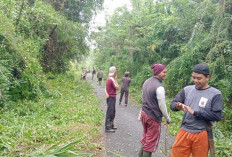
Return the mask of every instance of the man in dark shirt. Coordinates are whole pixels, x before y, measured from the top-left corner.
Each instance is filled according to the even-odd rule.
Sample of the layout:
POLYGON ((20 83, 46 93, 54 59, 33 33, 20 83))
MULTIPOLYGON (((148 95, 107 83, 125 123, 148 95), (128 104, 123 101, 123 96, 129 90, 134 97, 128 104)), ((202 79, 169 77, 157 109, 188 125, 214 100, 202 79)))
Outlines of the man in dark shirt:
POLYGON ((213 87, 209 86, 208 82, 210 78, 210 74, 209 67, 205 64, 197 64, 194 68, 192 74, 192 79, 195 85, 187 86, 182 89, 177 95, 171 103, 170 108, 174 111, 180 111, 180 110, 184 111, 184 114, 180 130, 178 132, 174 144, 172 148, 171 157, 189 157, 192 152, 192 157, 208 157, 208 150, 209 146, 207 132, 206 127, 209 123, 213 121, 217 121, 221 120, 222 116, 222 110, 223 106, 222 99, 222 93, 217 89, 213 87))
POLYGON ((119 105, 121 105, 122 99, 125 92, 125 106, 127 106, 128 102, 129 88, 131 82, 131 78, 129 76, 129 72, 125 72, 125 75, 122 79, 121 94, 120 93, 119 105))
POLYGON ((92 75, 92 80, 93 80, 96 73, 96 70, 93 66, 92 75))

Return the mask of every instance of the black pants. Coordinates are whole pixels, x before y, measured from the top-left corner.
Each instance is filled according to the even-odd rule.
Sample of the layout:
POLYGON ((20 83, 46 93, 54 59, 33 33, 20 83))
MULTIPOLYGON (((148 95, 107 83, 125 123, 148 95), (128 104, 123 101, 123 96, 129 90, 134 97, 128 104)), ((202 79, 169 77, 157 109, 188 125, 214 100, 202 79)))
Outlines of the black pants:
POLYGON ((98 78, 99 85, 101 85, 102 79, 103 78, 98 78))
POLYGON ((105 126, 106 129, 112 129, 114 125, 115 114, 116 112, 115 107, 116 101, 116 97, 109 97, 107 100, 107 109, 106 113, 105 126))
POLYGON ((121 104, 122 100, 124 94, 125 92, 125 104, 128 104, 128 97, 129 93, 128 90, 121 89, 121 92, 119 101, 121 104))
POLYGON ((94 75, 96 74, 92 74, 92 81, 94 79, 94 75))

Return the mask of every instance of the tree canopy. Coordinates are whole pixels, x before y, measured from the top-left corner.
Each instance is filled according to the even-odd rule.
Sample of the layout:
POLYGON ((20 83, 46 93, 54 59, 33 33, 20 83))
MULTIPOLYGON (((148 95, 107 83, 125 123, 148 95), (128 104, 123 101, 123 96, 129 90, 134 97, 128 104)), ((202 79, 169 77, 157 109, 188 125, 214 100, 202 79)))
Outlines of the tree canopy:
POLYGON ((0 2, 0 15, 1 19, 0 24, 0 83, 1 87, 0 92, 0 104, 2 105, 10 101, 17 101, 21 99, 36 99, 40 95, 44 93, 43 78, 44 72, 63 73, 67 70, 68 66, 70 60, 74 60, 79 61, 88 54, 89 50, 85 39, 88 35, 88 28, 83 25, 89 22, 96 8, 102 6, 102 0, 96 1, 69 1, 57 1, 35 0, 26 0, 18 1, 5 0, 0 2), (75 9, 75 13, 72 12, 77 5, 79 9, 75 9))

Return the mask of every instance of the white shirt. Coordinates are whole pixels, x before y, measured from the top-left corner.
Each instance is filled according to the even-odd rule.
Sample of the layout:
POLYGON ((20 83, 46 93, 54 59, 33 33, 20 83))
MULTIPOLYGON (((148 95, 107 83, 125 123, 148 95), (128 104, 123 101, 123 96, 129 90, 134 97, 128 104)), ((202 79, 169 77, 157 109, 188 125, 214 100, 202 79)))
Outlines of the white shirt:
POLYGON ((165 91, 164 87, 161 86, 157 88, 156 93, 159 107, 163 115, 168 122, 172 121, 171 120, 169 115, 168 114, 166 105, 165 100, 165 91))

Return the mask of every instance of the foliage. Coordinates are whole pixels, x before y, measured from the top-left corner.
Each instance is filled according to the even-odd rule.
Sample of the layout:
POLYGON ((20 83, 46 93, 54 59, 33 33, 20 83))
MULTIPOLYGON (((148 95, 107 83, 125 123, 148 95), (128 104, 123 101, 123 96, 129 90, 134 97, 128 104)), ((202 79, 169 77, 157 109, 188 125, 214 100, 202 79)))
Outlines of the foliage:
MULTIPOLYGON (((10 101, 19 101, 24 99, 31 100, 36 100, 44 94, 47 94, 44 90, 44 72, 63 73, 67 70, 69 61, 74 60, 80 61, 84 55, 88 54, 89 49, 85 42, 85 38, 87 35, 87 29, 79 22, 74 22, 69 20, 58 12, 47 2, 40 0, 34 0, 12 1, 5 0, 0 2, 0 15, 1 19, 0 24, 0 83, 1 87, 0 92, 0 105, 11 103, 10 101)), ((85 16, 91 18, 92 14, 91 10, 95 7, 100 7, 101 3, 100 2, 91 2, 91 6, 85 8, 89 11, 80 11, 79 13, 85 12, 85 16)))
POLYGON ((0 25, 1 43, 0 41, 1 47, 0 51, 1 57, 0 56, 1 68, 1 85, 3 85, 2 92, 2 96, 5 101, 10 100, 17 100, 22 98, 26 98, 31 99, 36 97, 40 92, 40 78, 37 76, 41 75, 42 70, 40 66, 39 61, 35 59, 35 54, 39 52, 37 45, 40 42, 36 43, 30 39, 23 39, 23 37, 19 35, 16 35, 15 28, 11 20, 7 18, 7 16, 2 12, 0 12, 2 19, 0 25), (34 44, 36 46, 30 46, 34 44), (21 89, 25 89, 24 91, 21 89))
POLYGON ((79 1, 73 0, 45 0, 52 4, 53 7, 58 11, 64 14, 69 20, 85 24, 87 26, 90 21, 92 16, 96 10, 97 9, 101 8, 103 1, 104 0, 93 0, 83 1, 77 0, 79 1))
MULTIPOLYGON (((95 104, 99 104, 94 95, 89 93, 93 89, 85 82, 74 81, 73 71, 68 73, 68 76, 55 74, 61 72, 65 73, 69 67, 69 61, 72 60, 80 61, 88 52, 88 48, 85 42, 85 38, 87 35, 87 29, 80 22, 74 22, 69 20, 54 9, 50 4, 40 0, 31 0, 13 1, 5 0, 0 2, 0 87, 0 109, 1 119, 0 128, 1 132, 0 137, 0 156, 62 156, 73 155, 80 156, 84 155, 92 156, 96 154, 100 145, 97 141, 99 133, 99 126, 101 122, 102 113, 95 104), (48 71, 48 74, 43 73, 48 71)), ((92 10, 95 5, 92 1, 92 10)), ((92 12, 89 14, 89 18, 91 19, 92 12)), ((88 16, 88 12, 84 15, 88 16)))

